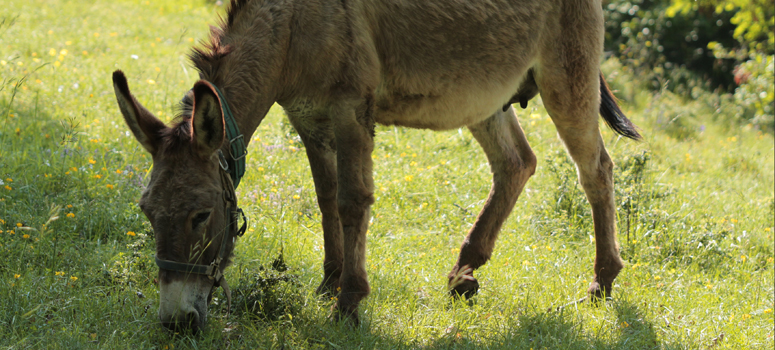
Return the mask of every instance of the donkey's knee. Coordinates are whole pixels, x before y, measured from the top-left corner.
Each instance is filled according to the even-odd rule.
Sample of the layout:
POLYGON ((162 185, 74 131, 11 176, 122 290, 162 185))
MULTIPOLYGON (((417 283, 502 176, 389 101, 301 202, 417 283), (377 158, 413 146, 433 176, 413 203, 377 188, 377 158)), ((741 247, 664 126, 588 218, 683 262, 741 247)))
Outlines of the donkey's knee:
POLYGON ((353 224, 349 220, 360 221, 365 213, 375 200, 372 191, 361 190, 359 191, 352 191, 345 193, 340 193, 337 199, 337 201, 340 217, 343 225, 353 224))

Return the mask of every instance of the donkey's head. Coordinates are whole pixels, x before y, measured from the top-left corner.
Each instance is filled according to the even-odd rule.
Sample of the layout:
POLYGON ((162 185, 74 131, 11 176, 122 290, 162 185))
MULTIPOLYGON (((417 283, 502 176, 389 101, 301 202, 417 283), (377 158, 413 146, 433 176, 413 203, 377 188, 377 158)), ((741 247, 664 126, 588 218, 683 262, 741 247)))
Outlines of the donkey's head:
POLYGON ((177 123, 168 127, 137 102, 129 90, 127 81, 122 72, 116 71, 113 75, 114 88, 120 109, 128 126, 141 145, 152 155, 153 165, 148 185, 142 195, 139 205, 153 227, 156 244, 156 260, 159 267, 160 302, 159 315, 162 324, 169 328, 190 328, 196 332, 205 325, 209 300, 215 287, 222 284, 228 295, 228 288, 222 278, 222 272, 234 247, 233 238, 236 231, 236 202, 232 180, 219 166, 220 149, 224 141, 225 130, 223 113, 218 94, 211 85, 205 82, 198 82, 184 99, 183 104, 190 107, 190 113, 185 113, 177 123))

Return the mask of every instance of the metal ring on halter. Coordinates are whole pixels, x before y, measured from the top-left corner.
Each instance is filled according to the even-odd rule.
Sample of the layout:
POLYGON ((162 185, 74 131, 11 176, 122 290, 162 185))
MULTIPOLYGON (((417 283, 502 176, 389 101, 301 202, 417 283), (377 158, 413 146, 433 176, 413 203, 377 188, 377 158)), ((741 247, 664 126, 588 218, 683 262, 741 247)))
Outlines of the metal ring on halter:
POLYGON ((219 160, 218 158, 219 164, 220 166, 223 171, 229 172, 229 166, 224 154, 223 153, 220 149, 217 151, 219 160))

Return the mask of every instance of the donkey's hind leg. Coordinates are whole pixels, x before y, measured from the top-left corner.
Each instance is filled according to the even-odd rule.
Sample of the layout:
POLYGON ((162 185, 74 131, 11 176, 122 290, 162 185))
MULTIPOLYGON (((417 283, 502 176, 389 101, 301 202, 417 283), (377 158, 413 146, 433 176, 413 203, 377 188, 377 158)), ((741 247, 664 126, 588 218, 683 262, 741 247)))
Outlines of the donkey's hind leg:
POLYGON ((595 277, 588 291, 592 298, 601 298, 610 295, 615 278, 623 267, 616 238, 614 193, 613 182, 613 163, 605 148, 599 128, 600 94, 600 82, 599 59, 602 54, 604 31, 602 9, 598 3, 576 2, 564 2, 554 33, 553 44, 542 47, 535 77, 543 102, 571 156, 576 164, 579 180, 591 205, 594 223, 596 254, 594 266, 595 277))
POLYGON ((613 163, 605 148, 599 129, 598 113, 600 104, 599 75, 596 66, 584 73, 580 70, 575 70, 575 74, 569 73, 561 68, 553 71, 548 68, 539 73, 538 83, 545 106, 551 117, 563 142, 576 165, 580 183, 592 208, 595 236, 596 256, 594 266, 595 277, 588 290, 589 296, 595 299, 603 298, 611 295, 614 280, 623 267, 616 238, 614 191, 613 182, 613 163))
POLYGON ((469 127, 473 135, 482 147, 487 156, 493 175, 493 182, 489 196, 473 227, 462 244, 457 262, 448 276, 448 287, 452 295, 470 297, 478 291, 478 283, 472 275, 472 270, 481 266, 489 260, 500 228, 512 210, 516 201, 529 177, 535 172, 536 159, 515 116, 513 108, 509 106, 506 111, 498 111, 483 122, 469 127))
POLYGON ((589 115, 595 115, 595 122, 570 123, 566 120, 559 118, 550 112, 556 125, 559 134, 576 164, 579 179, 592 208, 595 236, 596 256, 594 266, 595 277, 587 292, 594 299, 600 299, 611 295, 614 280, 623 267, 623 263, 619 255, 619 249, 616 239, 615 210, 613 180, 613 163, 605 148, 604 143, 599 132, 596 116, 590 107, 589 115))

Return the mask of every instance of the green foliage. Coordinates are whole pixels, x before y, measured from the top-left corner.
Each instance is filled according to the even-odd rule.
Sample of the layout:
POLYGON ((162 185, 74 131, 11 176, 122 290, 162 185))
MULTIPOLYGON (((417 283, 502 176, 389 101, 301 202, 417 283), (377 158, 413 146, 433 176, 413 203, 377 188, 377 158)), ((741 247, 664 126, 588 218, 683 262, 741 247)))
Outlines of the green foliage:
POLYGON ((697 94, 697 89, 711 90, 720 89, 730 91, 734 89, 732 70, 735 64, 734 60, 718 60, 706 46, 712 41, 728 47, 735 45, 736 41, 731 35, 732 26, 729 22, 729 14, 723 13, 715 17, 701 11, 693 11, 680 16, 670 17, 667 11, 669 6, 665 1, 644 0, 626 1, 609 2, 606 13, 606 50, 610 51, 627 67, 648 84, 644 87, 654 90, 660 90, 666 85, 669 90, 687 97, 691 97, 697 94))
POLYGON ((752 58, 738 66, 735 72, 736 78, 740 80, 740 85, 736 90, 734 94, 735 99, 738 104, 743 107, 755 111, 754 116, 750 121, 755 125, 760 125, 769 130, 775 130, 775 86, 775 56, 769 55, 754 54, 752 58))
POLYGON ((748 49, 772 54, 775 47, 775 5, 772 1, 764 0, 702 0, 698 1, 682 0, 671 0, 666 12, 669 17, 684 16, 697 11, 706 11, 712 8, 715 15, 720 15, 724 13, 733 13, 729 21, 736 26, 732 35, 748 49))
POLYGON ((697 99, 707 91, 734 93, 738 105, 744 106, 744 110, 735 113, 737 123, 749 123, 766 130, 773 131, 772 121, 775 114, 772 109, 773 74, 767 72, 767 63, 772 61, 775 26, 775 6, 771 1, 747 0, 705 0, 701 1, 681 0, 661 1, 641 0, 637 1, 615 1, 608 4, 606 15, 606 46, 624 65, 624 69, 631 70, 646 83, 645 87, 656 91, 664 89, 683 97, 697 99))

